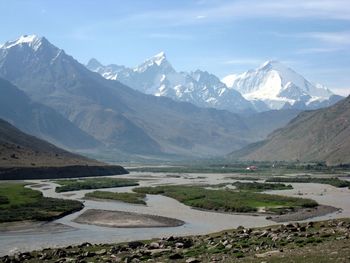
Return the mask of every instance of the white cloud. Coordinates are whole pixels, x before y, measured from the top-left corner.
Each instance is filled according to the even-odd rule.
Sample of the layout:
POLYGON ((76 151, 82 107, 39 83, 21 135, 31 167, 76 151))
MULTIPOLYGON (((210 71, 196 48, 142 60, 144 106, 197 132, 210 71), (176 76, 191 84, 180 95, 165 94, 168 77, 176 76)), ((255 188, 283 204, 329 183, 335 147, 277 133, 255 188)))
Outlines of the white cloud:
POLYGON ((341 50, 343 49, 337 48, 320 47, 316 47, 314 48, 308 48, 300 49, 295 52, 297 54, 312 54, 323 53, 327 53, 336 52, 341 50))
POLYGON ((308 38, 311 38, 319 40, 327 43, 345 45, 349 45, 350 43, 350 31, 345 31, 341 32, 311 32, 303 34, 300 35, 303 36, 303 35, 308 38))

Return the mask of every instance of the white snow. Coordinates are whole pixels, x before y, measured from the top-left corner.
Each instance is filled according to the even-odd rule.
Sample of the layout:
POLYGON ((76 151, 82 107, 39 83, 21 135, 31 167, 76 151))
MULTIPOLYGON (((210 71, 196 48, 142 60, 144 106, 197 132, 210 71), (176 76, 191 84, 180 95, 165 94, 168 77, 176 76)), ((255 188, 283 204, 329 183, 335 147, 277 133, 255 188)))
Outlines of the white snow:
POLYGON ((159 66, 160 66, 163 60, 165 60, 166 57, 164 52, 163 51, 159 53, 153 57, 154 62, 159 66))
POLYGON ((24 36, 20 36, 17 40, 13 41, 9 41, 2 45, 1 48, 9 49, 15 46, 26 44, 35 50, 37 50, 40 46, 42 42, 42 38, 35 35, 22 35, 24 36))
POLYGON ((229 75, 221 79, 222 82, 229 88, 231 88, 234 82, 238 76, 237 74, 232 74, 230 75, 229 75))
POLYGON ((163 51, 148 59, 143 63, 139 66, 133 69, 134 72, 140 72, 140 73, 144 72, 150 67, 155 66, 153 65, 161 66, 164 61, 166 60, 166 56, 164 52, 163 51))
POLYGON ((266 103, 271 109, 281 109, 287 102, 292 105, 298 101, 303 101, 306 105, 313 101, 317 100, 320 101, 328 99, 333 93, 328 89, 321 85, 314 85, 292 69, 277 61, 267 61, 255 70, 251 70, 239 75, 229 75, 223 79, 223 82, 227 83, 228 86, 238 91, 248 100, 260 100, 266 103), (310 101, 304 101, 309 97, 310 101), (297 99, 296 96, 300 96, 297 99))

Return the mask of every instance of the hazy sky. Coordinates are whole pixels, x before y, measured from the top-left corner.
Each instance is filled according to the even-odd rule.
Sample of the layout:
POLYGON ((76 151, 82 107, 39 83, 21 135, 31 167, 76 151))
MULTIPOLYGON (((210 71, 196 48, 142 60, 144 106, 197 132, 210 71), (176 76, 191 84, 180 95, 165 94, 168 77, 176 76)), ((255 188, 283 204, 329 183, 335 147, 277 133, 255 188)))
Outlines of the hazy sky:
POLYGON ((199 68, 213 73, 221 77, 231 73, 239 73, 258 66, 266 60, 280 60, 314 82, 318 82, 344 95, 350 94, 350 0, 244 0, 240 1, 208 0, 131 0, 125 1, 109 0, 0 0, 0 43, 15 39, 22 34, 35 34, 46 37, 50 41, 84 64, 93 56, 105 64, 111 63, 135 66, 146 59, 161 51, 165 51, 168 59, 176 69, 190 71, 199 68))

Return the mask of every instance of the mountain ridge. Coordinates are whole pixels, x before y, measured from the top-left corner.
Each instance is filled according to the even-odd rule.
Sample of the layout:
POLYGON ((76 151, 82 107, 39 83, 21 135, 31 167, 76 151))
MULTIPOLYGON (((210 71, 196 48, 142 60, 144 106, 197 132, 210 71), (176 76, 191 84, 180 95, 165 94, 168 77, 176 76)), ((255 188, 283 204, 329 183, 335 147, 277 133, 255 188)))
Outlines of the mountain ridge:
POLYGON ((78 128, 76 126, 53 109, 42 104, 32 101, 24 92, 20 90, 5 79, 0 78, 0 90, 1 94, 0 101, 0 118, 4 119, 21 130, 27 133, 48 141, 54 144, 67 149, 78 150, 94 148, 102 146, 98 141, 78 128))
POLYGON ((87 63, 86 67, 92 71, 97 72, 106 79, 117 80, 135 89, 147 94, 152 94, 156 96, 165 96, 180 101, 186 101, 201 107, 211 107, 219 109, 223 109, 238 113, 242 113, 258 111, 259 112, 280 109, 300 109, 304 110, 320 108, 332 105, 343 97, 334 94, 328 89, 319 84, 315 85, 308 81, 298 73, 288 67, 277 61, 267 61, 255 70, 250 70, 241 74, 232 74, 220 79, 215 75, 205 71, 197 70, 190 72, 177 72, 171 65, 164 52, 162 52, 133 68, 128 68, 124 66, 112 64, 104 66, 94 58, 87 63), (159 60, 162 63, 154 63, 159 60), (249 87, 247 91, 245 87, 249 87))
POLYGON ((291 121, 283 128, 278 129, 270 134, 266 140, 248 146, 229 155, 229 158, 244 160, 269 161, 301 161, 305 162, 312 161, 324 161, 329 165, 334 165, 350 163, 350 95, 348 97, 327 108, 309 111, 304 111, 291 121))
POLYGON ((229 112, 206 108, 200 108, 185 102, 177 102, 165 97, 157 97, 141 93, 124 85, 117 81, 107 80, 98 74, 91 71, 60 49, 45 40, 36 50, 23 43, 0 50, 0 76, 10 81, 23 91, 33 100, 52 108, 79 128, 110 148, 120 150, 134 154, 179 154, 185 156, 206 156, 222 154, 243 146, 255 139, 244 122, 239 116, 229 112))

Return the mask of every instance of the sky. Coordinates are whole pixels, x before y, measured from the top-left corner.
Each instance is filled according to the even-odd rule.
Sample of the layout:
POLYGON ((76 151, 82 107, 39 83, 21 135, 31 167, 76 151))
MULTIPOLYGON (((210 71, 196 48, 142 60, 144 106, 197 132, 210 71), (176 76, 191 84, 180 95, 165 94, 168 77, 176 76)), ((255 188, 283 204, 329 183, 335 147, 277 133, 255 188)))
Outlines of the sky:
POLYGON ((34 34, 46 37, 51 43, 63 49, 83 64, 93 57, 105 64, 117 64, 132 67, 136 66, 148 58, 162 51, 166 53, 167 58, 176 70, 183 71, 205 70, 221 78, 229 74, 237 74, 257 67, 267 60, 279 60, 295 70, 311 81, 323 84, 338 94, 345 95, 350 94, 350 0, 213 0, 102 0, 0 0, 0 24, 0 43, 16 39, 23 34, 34 34))

